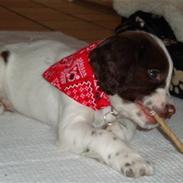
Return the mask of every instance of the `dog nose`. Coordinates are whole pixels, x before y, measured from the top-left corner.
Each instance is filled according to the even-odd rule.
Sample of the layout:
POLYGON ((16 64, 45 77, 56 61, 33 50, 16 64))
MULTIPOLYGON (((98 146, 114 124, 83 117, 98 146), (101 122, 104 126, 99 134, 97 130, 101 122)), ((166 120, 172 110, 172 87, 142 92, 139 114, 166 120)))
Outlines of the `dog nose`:
POLYGON ((165 119, 170 118, 172 118, 170 117, 176 113, 176 109, 174 105, 172 104, 166 104, 163 111, 160 113, 160 116, 165 119))
POLYGON ((167 104, 165 108, 166 108, 167 116, 167 118, 169 118, 176 113, 176 109, 174 105, 170 104, 167 104))

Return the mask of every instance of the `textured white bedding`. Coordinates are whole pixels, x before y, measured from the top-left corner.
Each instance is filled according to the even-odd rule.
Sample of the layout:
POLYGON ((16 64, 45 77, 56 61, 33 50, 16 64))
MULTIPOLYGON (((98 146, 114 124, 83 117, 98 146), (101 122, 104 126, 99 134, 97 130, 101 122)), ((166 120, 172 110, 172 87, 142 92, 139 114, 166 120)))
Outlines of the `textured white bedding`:
MULTIPOLYGON (((156 168, 156 172, 154 176, 137 179, 126 178, 108 167, 93 160, 81 157, 77 155, 60 151, 56 145, 56 130, 53 126, 48 126, 40 122, 25 117, 15 113, 6 113, 0 116, 0 183, 116 183, 120 182, 129 183, 183 183, 183 155, 177 152, 170 142, 162 136, 162 135, 157 129, 147 132, 137 132, 136 137, 132 142, 132 147, 136 148, 145 157, 152 162, 153 162, 156 168)), ((78 48, 85 44, 85 43, 66 36, 61 33, 52 33, 20 32, 0 32, 0 44, 23 41, 29 41, 37 39, 51 39, 63 41, 76 48, 78 48)), ((183 100, 174 99, 177 109, 177 114, 173 117, 169 123, 170 126, 183 141, 183 100)))

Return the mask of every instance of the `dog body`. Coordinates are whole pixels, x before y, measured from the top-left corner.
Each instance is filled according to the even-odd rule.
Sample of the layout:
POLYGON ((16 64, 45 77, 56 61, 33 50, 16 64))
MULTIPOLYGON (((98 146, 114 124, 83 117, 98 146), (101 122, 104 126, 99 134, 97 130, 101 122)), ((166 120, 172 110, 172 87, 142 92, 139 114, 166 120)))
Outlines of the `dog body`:
MULTIPOLYGON (((166 116, 164 109, 169 104, 168 97, 168 89, 172 72, 172 63, 167 51, 160 40, 148 34, 147 33, 134 33, 124 34, 125 39, 121 41, 125 43, 117 43, 118 38, 109 38, 99 45, 91 54, 91 64, 102 87, 109 97, 112 105, 101 110, 96 111, 77 102, 58 90, 47 82, 42 76, 43 72, 53 64, 59 60, 75 51, 63 43, 52 41, 40 41, 29 43, 22 43, 10 45, 1 48, 0 73, 0 88, 1 100, 6 109, 13 109, 27 116, 44 122, 49 124, 58 126, 59 143, 63 149, 77 153, 94 154, 104 162, 116 170, 129 177, 136 177, 153 174, 153 168, 151 164, 143 159, 137 152, 128 146, 128 141, 133 137, 136 127, 139 126, 142 128, 153 128, 157 124, 149 122, 153 119, 142 111, 141 105, 146 106, 166 116), (102 78, 105 74, 100 76, 101 71, 97 72, 98 66, 95 61, 99 54, 100 49, 104 49, 111 53, 113 48, 117 44, 117 49, 121 44, 125 47, 126 42, 130 42, 132 36, 133 41, 137 39, 147 40, 151 43, 156 45, 153 49, 161 50, 160 54, 165 62, 159 68, 163 73, 160 79, 157 75, 157 81, 151 81, 154 86, 150 91, 139 85, 140 79, 139 70, 137 73, 133 70, 123 76, 115 78, 111 69, 106 75, 112 75, 111 79, 104 79, 105 80, 117 79, 111 83, 105 83, 102 78), (132 76, 123 81, 124 86, 118 92, 119 84, 117 81, 123 80, 126 75, 130 75, 130 72, 136 73, 135 78, 138 81, 133 81, 132 76), (138 97, 131 95, 125 95, 128 93, 138 93, 138 89, 143 96, 138 97), (134 91, 133 84, 138 86, 134 91), (116 83, 117 87, 110 85, 116 83), (112 41, 112 47, 108 48, 112 41), (114 89, 108 91, 108 87, 114 89), (133 92, 129 91, 130 86, 133 92), (142 87, 145 90, 141 91, 142 87)), ((107 62, 98 64, 102 66, 109 64, 107 62)), ((154 61, 151 67, 157 67, 154 61)), ((110 69, 114 66, 109 63, 110 69)), ((100 60, 104 60, 103 57, 100 56, 100 60)), ((115 68, 116 73, 119 71, 115 68)), ((152 72, 150 76, 154 76, 152 72)), ((127 49, 131 48, 128 45, 127 49)), ((124 58, 129 56, 124 55, 124 58)), ((152 51, 152 58, 154 53, 152 51)))
POLYGON ((17 44, 13 45, 7 45, 5 49, 9 50, 11 54, 9 56, 9 61, 8 67, 5 68, 4 75, 3 87, 5 90, 3 92, 12 104, 16 110, 26 115, 37 119, 46 122, 54 123, 58 121, 59 99, 58 97, 62 96, 62 93, 58 94, 57 90, 52 91, 52 86, 48 84, 42 77, 42 73, 51 65, 58 59, 65 56, 73 51, 69 48, 63 44, 52 41, 38 41, 30 44, 24 43, 17 44), (51 45, 51 47, 47 47, 46 44, 51 45), (22 97, 26 95, 26 98, 22 97), (11 63, 9 62, 11 59, 11 63))

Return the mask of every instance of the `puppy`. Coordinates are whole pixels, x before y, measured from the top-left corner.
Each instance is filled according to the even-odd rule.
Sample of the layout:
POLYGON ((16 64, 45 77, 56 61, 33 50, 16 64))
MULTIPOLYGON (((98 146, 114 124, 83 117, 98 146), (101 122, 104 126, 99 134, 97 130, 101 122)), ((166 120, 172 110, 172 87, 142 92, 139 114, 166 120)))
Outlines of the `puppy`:
POLYGON ((174 107, 169 101, 169 95, 168 90, 170 83, 173 68, 171 59, 166 49, 161 41, 157 38, 147 33, 141 32, 125 32, 120 35, 111 37, 107 39, 93 43, 77 52, 77 51, 62 43, 53 41, 38 41, 30 43, 20 43, 11 45, 7 45, 1 48, 0 73, 0 92, 2 104, 9 110, 14 110, 32 118, 43 121, 58 126, 59 143, 62 149, 77 153, 94 154, 102 161, 114 169, 129 177, 138 177, 153 174, 154 169, 151 164, 142 157, 133 149, 129 147, 128 143, 133 136, 137 126, 146 129, 150 129, 158 126, 149 113, 149 110, 155 110, 161 117, 166 118, 170 117, 175 112, 174 107), (88 61, 83 64, 82 59, 88 61), (87 68, 83 67, 86 63, 87 68))

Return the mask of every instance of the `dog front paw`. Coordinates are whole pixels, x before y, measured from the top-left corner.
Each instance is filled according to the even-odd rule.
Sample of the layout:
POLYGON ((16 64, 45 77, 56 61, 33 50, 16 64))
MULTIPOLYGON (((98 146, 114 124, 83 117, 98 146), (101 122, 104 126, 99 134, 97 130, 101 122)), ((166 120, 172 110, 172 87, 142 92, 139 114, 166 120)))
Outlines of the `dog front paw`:
POLYGON ((138 159, 133 161, 128 161, 123 165, 122 166, 120 172, 121 170, 121 173, 128 177, 133 177, 135 178, 143 176, 148 176, 153 175, 154 171, 154 168, 153 167, 149 162, 142 159, 138 159))
POLYGON ((144 176, 148 176, 153 175, 154 171, 154 169, 151 163, 143 159, 139 154, 135 153, 127 153, 121 152, 123 153, 116 153, 115 156, 111 157, 111 160, 109 164, 115 169, 116 169, 124 175, 128 177, 132 177, 135 178, 144 176))

